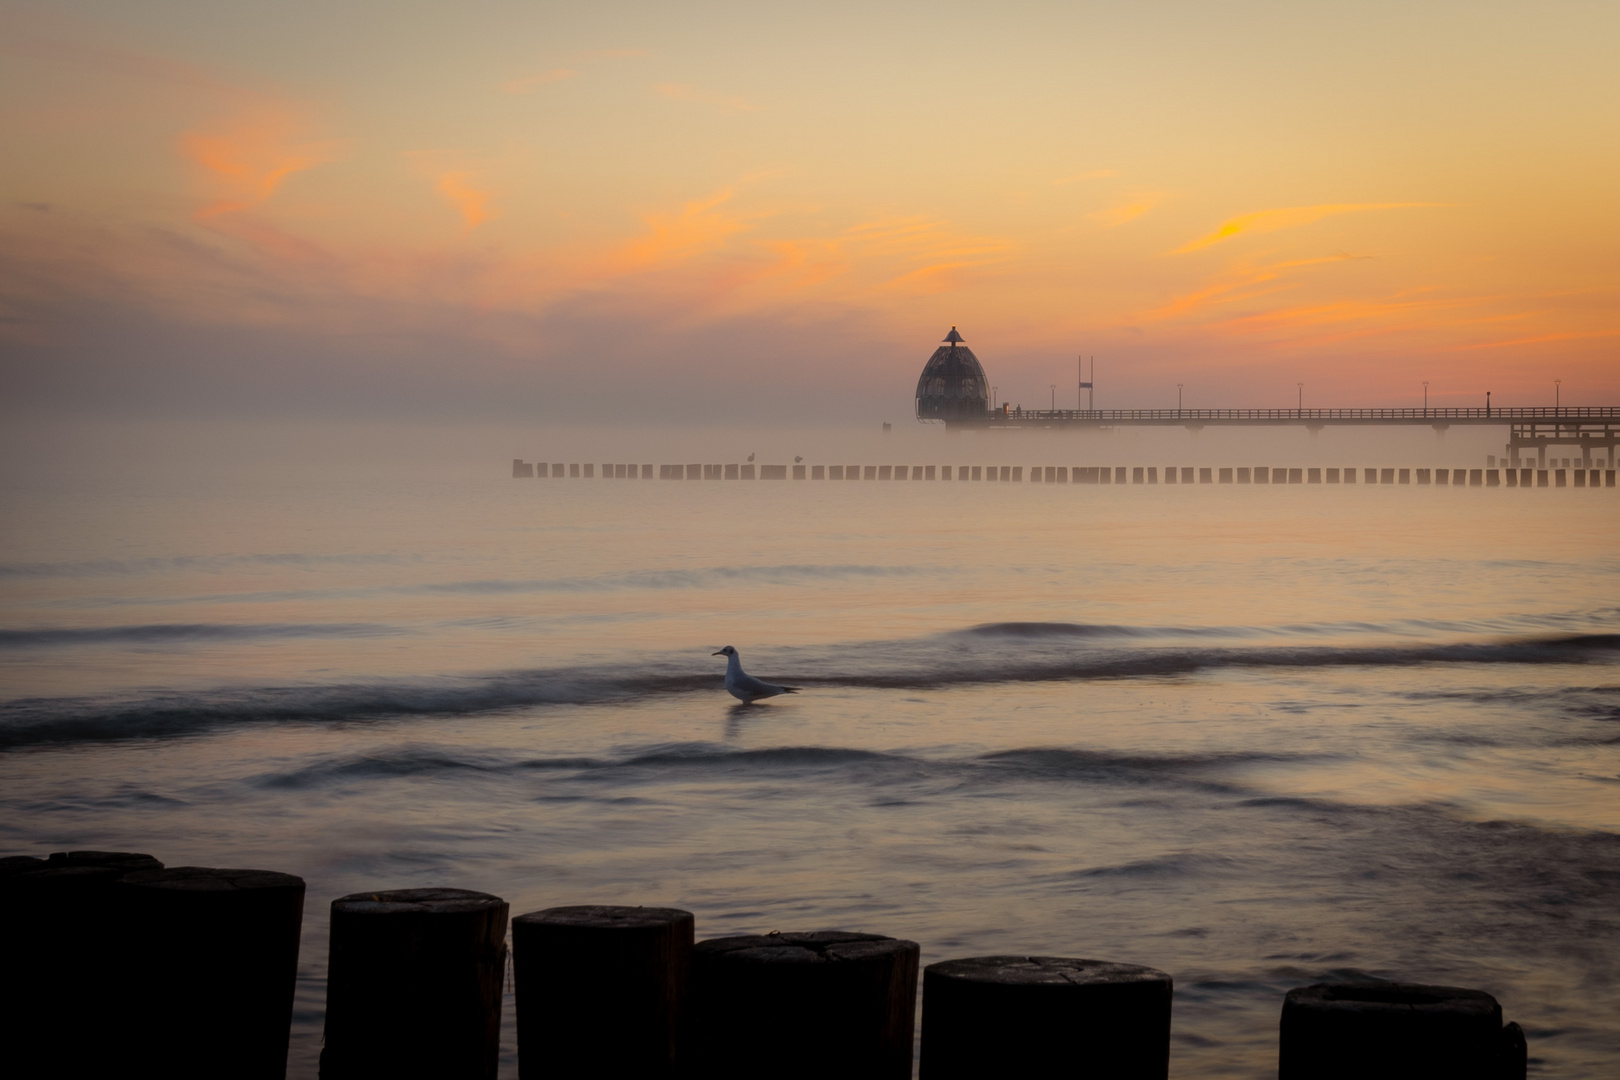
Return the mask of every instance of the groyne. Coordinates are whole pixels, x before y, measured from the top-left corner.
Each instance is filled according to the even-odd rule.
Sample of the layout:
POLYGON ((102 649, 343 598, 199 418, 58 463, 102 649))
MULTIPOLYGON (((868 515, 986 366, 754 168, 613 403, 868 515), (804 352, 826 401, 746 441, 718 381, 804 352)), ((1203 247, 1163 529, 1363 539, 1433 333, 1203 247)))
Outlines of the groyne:
MULTIPOLYGON (((941 960, 920 970, 920 943, 881 934, 843 930, 787 931, 696 940, 694 915, 680 909, 604 904, 549 908, 511 918, 507 901, 489 893, 436 887, 363 891, 332 899, 321 1077, 495 1080, 507 973, 516 1009, 520 1077, 662 1077, 910 1080, 919 1056, 921 1080, 1071 1074, 1166 1080, 1170 1064, 1173 978, 1143 964, 1077 957, 996 955, 941 960)), ((285 1077, 304 890, 303 879, 273 871, 164 866, 146 854, 84 851, 0 859, 0 908, 7 917, 7 1005, 17 1035, 6 1053, 20 1075, 97 1076, 127 1072, 137 1056, 154 1057, 166 1077, 285 1077)), ((1470 989, 1366 979, 1295 987, 1279 1003, 1279 1080, 1463 1077, 1524 1080, 1528 1062, 1524 1035, 1488 993, 1470 989)))
POLYGON ((1495 467, 1480 468, 1418 467, 1140 466, 864 465, 717 463, 661 464, 528 462, 512 459, 513 479, 763 480, 844 481, 1002 482, 1089 485, 1289 485, 1293 484, 1388 485, 1531 488, 1616 488, 1617 469, 1579 465, 1553 468, 1495 467))

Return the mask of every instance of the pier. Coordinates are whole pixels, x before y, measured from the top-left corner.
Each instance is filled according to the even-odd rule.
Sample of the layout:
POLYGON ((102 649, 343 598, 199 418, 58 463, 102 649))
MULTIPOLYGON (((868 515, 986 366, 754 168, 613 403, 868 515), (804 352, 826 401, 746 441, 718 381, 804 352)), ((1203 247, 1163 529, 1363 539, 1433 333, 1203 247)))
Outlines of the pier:
MULTIPOLYGON (((992 403, 992 389, 982 364, 954 326, 926 363, 915 390, 915 415, 920 422, 942 422, 949 429, 1109 429, 1128 426, 1183 427, 1196 431, 1206 427, 1302 427, 1314 431, 1329 427, 1429 426, 1441 432, 1452 426, 1501 426, 1510 429, 1504 457, 1516 467, 1527 450, 1533 450, 1539 467, 1545 467, 1549 448, 1563 445, 1579 448, 1579 458, 1589 461, 1597 449, 1607 449, 1607 466, 1613 468, 1615 447, 1620 440, 1620 406, 1527 406, 1493 407, 1488 391, 1484 407, 1341 408, 1243 409, 1027 409, 992 403)), ((1090 378, 1079 381, 1076 389, 1095 394, 1095 362, 1090 378)))
POLYGON ((1371 427, 1401 427, 1428 426, 1442 432, 1452 426, 1497 426, 1509 428, 1506 457, 1516 466, 1528 450, 1543 465, 1551 447, 1578 446, 1581 459, 1591 459, 1597 450, 1606 450, 1607 463, 1613 467, 1615 450, 1620 441, 1620 407, 1388 408, 1301 409, 1195 409, 1025 410, 1003 406, 979 416, 947 419, 947 427, 1006 429, 1050 429, 1075 428, 1105 430, 1124 426, 1183 427, 1196 431, 1206 427, 1268 427, 1301 426, 1313 431, 1332 426, 1371 427))

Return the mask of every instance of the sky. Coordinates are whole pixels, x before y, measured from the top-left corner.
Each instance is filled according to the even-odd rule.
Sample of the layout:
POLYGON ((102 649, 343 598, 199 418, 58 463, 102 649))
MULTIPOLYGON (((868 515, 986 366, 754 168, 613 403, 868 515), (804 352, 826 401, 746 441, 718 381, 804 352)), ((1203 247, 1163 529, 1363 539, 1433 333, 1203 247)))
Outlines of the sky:
POLYGON ((1096 357, 1098 407, 1169 407, 1230 407, 1391 406, 1439 404, 1616 404, 1620 389, 1620 6, 1613 3, 1187 3, 634 3, 62 0, 0 8, 0 411, 37 418, 239 417, 787 424, 905 419, 920 366, 953 324, 979 355, 1004 402, 1074 406, 1077 356, 1096 357))

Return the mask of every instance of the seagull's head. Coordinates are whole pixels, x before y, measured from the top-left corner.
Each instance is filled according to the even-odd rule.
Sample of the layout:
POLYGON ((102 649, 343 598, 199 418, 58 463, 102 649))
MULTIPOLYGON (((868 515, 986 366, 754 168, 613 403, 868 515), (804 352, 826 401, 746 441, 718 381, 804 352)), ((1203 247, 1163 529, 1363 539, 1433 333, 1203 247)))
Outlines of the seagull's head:
POLYGON ((723 656, 732 657, 738 655, 734 647, 729 645, 710 655, 717 656, 723 656))

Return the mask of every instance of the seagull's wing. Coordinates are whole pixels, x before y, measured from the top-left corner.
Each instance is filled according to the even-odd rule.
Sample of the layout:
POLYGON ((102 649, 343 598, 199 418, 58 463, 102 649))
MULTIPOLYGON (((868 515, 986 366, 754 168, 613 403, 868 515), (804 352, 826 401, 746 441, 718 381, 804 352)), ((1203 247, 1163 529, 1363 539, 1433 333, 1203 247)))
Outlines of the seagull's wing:
POLYGON ((798 688, 782 686, 765 682, 745 673, 740 673, 735 681, 738 689, 759 696, 772 696, 787 693, 798 693, 798 688))

